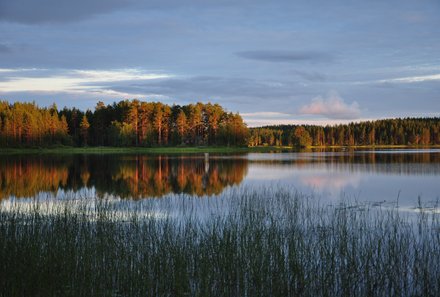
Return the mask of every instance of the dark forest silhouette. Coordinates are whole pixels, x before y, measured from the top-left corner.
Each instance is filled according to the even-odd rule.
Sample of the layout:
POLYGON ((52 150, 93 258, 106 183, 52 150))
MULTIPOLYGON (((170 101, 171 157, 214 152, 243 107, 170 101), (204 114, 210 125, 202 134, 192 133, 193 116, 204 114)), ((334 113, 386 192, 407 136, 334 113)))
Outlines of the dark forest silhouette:
POLYGON ((248 142, 250 146, 270 145, 271 146, 299 146, 303 147, 310 146, 346 146, 365 145, 369 146, 378 145, 427 145, 440 144, 440 118, 407 118, 403 119, 391 119, 371 121, 341 125, 330 126, 298 125, 288 125, 268 126, 260 128, 254 128, 250 129, 250 137, 248 142))

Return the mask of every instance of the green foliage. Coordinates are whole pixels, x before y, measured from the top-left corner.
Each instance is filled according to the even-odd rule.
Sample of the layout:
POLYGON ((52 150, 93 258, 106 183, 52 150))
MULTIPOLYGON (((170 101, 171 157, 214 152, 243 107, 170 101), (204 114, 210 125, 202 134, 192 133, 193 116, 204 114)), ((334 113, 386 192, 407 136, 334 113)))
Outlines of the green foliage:
POLYGON ((18 103, 10 104, 5 101, 0 101, 0 146, 5 147, 42 147, 54 145, 99 146, 142 146, 140 147, 185 145, 192 146, 211 145, 218 146, 293 146, 304 147, 312 145, 317 146, 363 146, 386 145, 440 145, 440 118, 411 118, 382 120, 324 127, 307 125, 282 125, 248 129, 240 115, 225 111, 219 104, 199 103, 182 106, 176 105, 171 106, 158 102, 143 102, 136 100, 124 100, 107 106, 98 101, 95 111, 81 111, 75 108, 68 108, 58 111, 56 105, 46 108, 40 108, 34 103, 18 103))
POLYGON ((2 147, 49 146, 56 144, 83 146, 144 146, 209 145, 229 145, 234 146, 247 144, 248 130, 240 115, 226 112, 219 104, 206 104, 200 103, 183 106, 171 106, 158 102, 142 102, 138 100, 126 100, 106 106, 103 102, 98 102, 94 112, 90 111, 83 112, 75 108, 65 108, 58 113, 56 105, 46 108, 40 108, 34 103, 14 103, 0 102, 0 143, 2 147))
POLYGON ((13 104, 9 104, 6 102, 0 102, 0 147, 14 147, 23 146, 27 147, 44 146, 48 144, 62 144, 67 145, 71 144, 71 139, 69 135, 69 129, 66 117, 60 116, 55 104, 49 108, 40 108, 34 103, 25 103, 17 102, 13 104))
POLYGON ((296 127, 291 136, 292 140, 292 144, 298 147, 307 147, 312 145, 312 138, 311 138, 309 133, 304 127, 300 126, 298 127, 296 127))
POLYGON ((392 119, 352 123, 346 125, 324 126, 326 127, 307 125, 287 125, 269 126, 250 129, 249 146, 255 146, 273 145, 292 146, 358 146, 391 145, 436 145, 440 144, 440 118, 409 118, 401 119, 392 119))
POLYGON ((80 124, 80 132, 83 146, 87 146, 88 140, 89 131, 90 125, 89 123, 86 115, 84 115, 80 124))
POLYGON ((113 121, 111 124, 109 131, 110 137, 110 141, 116 145, 119 146, 132 146, 135 140, 136 135, 135 134, 135 130, 132 125, 125 122, 121 123, 117 121, 113 121))

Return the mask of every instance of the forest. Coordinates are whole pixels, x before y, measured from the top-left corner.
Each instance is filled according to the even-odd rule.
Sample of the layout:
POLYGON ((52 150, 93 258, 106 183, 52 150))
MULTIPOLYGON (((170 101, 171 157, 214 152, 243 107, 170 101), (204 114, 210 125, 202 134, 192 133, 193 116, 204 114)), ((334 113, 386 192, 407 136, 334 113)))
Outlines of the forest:
POLYGON ((0 146, 5 147, 44 147, 52 145, 93 146, 174 146, 182 145, 189 146, 209 145, 230 146, 241 146, 246 145, 249 131, 239 114, 225 111, 219 104, 200 103, 181 106, 176 104, 171 106, 158 102, 144 102, 137 100, 125 100, 106 105, 102 102, 98 102, 94 111, 88 110, 84 112, 76 108, 64 108, 60 111, 55 104, 47 108, 40 108, 34 103, 24 103, 18 102, 11 104, 5 101, 0 102, 0 146))
POLYGON ((202 103, 170 106, 159 102, 145 102, 137 100, 125 100, 106 105, 99 101, 94 110, 82 111, 74 107, 59 110, 55 104, 49 107, 40 107, 33 102, 29 103, 0 101, 0 147, 46 147, 56 145, 79 146, 159 147, 164 146, 287 146, 297 147, 320 146, 362 146, 385 145, 440 145, 440 118, 398 118, 328 126, 304 125, 283 125, 248 128, 239 114, 228 112, 220 104, 202 103))
POLYGON ((389 119, 337 125, 332 126, 300 125, 288 125, 268 126, 250 129, 250 137, 248 141, 249 146, 260 146, 264 145, 273 146, 295 146, 299 147, 318 146, 363 146, 386 145, 436 145, 440 144, 440 118, 399 118, 395 119, 389 119))

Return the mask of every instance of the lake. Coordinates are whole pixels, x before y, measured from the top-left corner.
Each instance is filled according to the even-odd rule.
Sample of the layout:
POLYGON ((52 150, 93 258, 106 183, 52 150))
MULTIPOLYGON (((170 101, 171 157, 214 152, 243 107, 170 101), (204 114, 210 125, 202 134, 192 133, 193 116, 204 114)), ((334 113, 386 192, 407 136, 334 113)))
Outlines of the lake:
POLYGON ((0 162, 0 287, 7 296, 204 296, 440 296, 440 218, 437 204, 440 191, 440 149, 423 150, 317 151, 279 153, 257 153, 226 155, 203 154, 195 155, 145 155, 110 154, 1 155, 0 162))
POLYGON ((342 199, 351 201, 368 202, 378 205, 394 205, 398 202, 399 206, 411 208, 417 206, 420 197, 425 205, 435 204, 440 195, 440 149, 402 149, 398 150, 362 150, 273 153, 256 153, 225 155, 206 154, 192 155, 125 155, 121 154, 57 155, 0 155, 0 200, 30 198, 48 195, 56 197, 94 195, 101 197, 112 197, 126 199, 147 199, 182 193, 197 197, 220 196, 225 191, 238 188, 255 189, 274 187, 282 187, 315 197, 326 203, 334 203, 342 199))

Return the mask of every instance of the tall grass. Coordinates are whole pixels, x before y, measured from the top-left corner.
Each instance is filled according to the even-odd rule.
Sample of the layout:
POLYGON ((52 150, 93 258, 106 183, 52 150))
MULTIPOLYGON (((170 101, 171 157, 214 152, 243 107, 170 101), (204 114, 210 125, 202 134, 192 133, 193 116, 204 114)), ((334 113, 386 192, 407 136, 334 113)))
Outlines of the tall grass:
POLYGON ((3 203, 0 212, 0 296, 440 296, 440 226, 438 214, 421 212, 415 217, 402 215, 397 209, 383 210, 351 207, 348 203, 335 206, 321 205, 312 198, 288 190, 268 189, 259 192, 245 189, 229 192, 219 199, 201 200, 182 195, 159 201, 121 202, 93 199, 57 201, 36 201, 29 203, 3 203))

